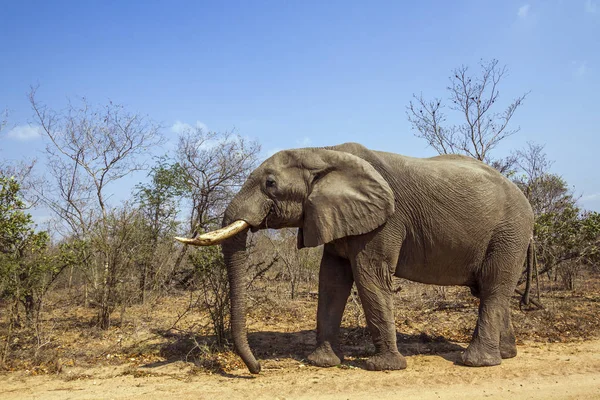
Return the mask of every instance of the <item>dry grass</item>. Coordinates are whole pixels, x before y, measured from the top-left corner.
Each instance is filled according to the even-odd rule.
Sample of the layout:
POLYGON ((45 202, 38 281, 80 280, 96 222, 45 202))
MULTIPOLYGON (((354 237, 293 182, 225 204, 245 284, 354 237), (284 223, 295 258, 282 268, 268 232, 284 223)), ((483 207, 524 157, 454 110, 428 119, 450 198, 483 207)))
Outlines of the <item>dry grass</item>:
MULTIPOLYGON (((77 292, 54 291, 49 297, 43 315, 41 340, 22 330, 13 343, 6 370, 25 370, 31 374, 60 373, 63 366, 82 367, 105 365, 130 365, 133 371, 140 366, 154 366, 181 361, 194 363, 194 372, 212 372, 223 373, 243 366, 241 360, 229 349, 216 349, 206 312, 193 304, 199 293, 180 292, 145 304, 128 307, 125 315, 114 314, 113 321, 122 321, 104 332, 94 325, 95 310, 75 305, 77 292)), ((399 348, 404 355, 442 353, 459 348, 470 339, 476 321, 478 300, 471 296, 468 289, 457 287, 442 288, 398 280, 401 289, 396 295, 396 320, 399 348)), ((316 291, 316 283, 302 285, 299 298, 290 301, 286 282, 257 284, 249 300, 248 324, 250 344, 258 358, 272 368, 283 368, 290 363, 304 360, 314 345, 317 298, 310 293, 316 291)), ((600 337, 600 279, 591 277, 580 281, 578 289, 570 292, 559 289, 546 280, 542 280, 544 310, 520 312, 518 297, 513 298, 512 315, 518 341, 564 342, 585 340, 600 337)), ((342 325, 342 342, 348 361, 346 367, 359 366, 373 349, 360 305, 356 299, 350 298, 342 325)), ((0 328, 0 342, 6 339, 1 334, 6 328, 4 320, 0 328)), ((79 374, 76 379, 86 379, 85 374, 79 374)))

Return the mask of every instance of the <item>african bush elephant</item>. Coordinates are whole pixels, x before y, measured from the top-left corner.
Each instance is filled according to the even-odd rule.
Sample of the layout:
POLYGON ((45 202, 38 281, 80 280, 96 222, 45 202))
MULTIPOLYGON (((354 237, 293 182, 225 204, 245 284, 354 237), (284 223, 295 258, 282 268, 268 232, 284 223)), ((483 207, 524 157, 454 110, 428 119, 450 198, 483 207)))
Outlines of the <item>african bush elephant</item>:
POLYGON ((248 345, 245 324, 245 283, 243 277, 247 232, 267 228, 298 227, 298 247, 325 245, 320 268, 317 319, 317 347, 307 358, 318 366, 334 366, 342 360, 338 337, 342 316, 353 282, 357 287, 376 352, 365 364, 372 370, 405 369, 406 361, 397 349, 392 294, 392 276, 430 284, 468 286, 480 300, 478 319, 472 339, 461 360, 468 366, 491 366, 516 355, 515 337, 510 317, 509 300, 515 288, 525 261, 532 262, 533 213, 528 201, 517 187, 494 169, 474 159, 458 155, 445 155, 421 159, 368 149, 353 142, 332 147, 296 149, 278 152, 254 170, 226 210, 222 229, 191 239, 177 238, 187 244, 207 245, 221 243, 230 281, 232 331, 236 349, 251 372, 257 373, 261 370, 248 345))

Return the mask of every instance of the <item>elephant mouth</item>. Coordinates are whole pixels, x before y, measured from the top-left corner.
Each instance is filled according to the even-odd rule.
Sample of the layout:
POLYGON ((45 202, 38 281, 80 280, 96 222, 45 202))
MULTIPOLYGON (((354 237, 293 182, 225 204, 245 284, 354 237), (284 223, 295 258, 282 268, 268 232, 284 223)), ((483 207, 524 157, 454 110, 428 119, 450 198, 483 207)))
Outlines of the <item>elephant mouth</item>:
POLYGON ((264 229, 273 228, 277 228, 275 221, 277 218, 277 205, 272 201, 269 210, 264 218, 260 224, 256 226, 251 226, 250 230, 254 233, 260 230, 264 229))
POLYGON ((257 225, 251 225, 250 230, 253 234, 260 230, 267 229, 297 228, 303 225, 304 215, 303 211, 300 218, 291 218, 287 216, 280 205, 273 201, 271 201, 268 211, 262 221, 257 225))
POLYGON ((291 219, 285 215, 280 206, 276 202, 271 202, 269 209, 265 217, 259 225, 255 226, 251 226, 250 230, 254 233, 260 230, 265 229, 275 229, 290 228, 299 227, 303 218, 303 213, 301 219, 291 219))

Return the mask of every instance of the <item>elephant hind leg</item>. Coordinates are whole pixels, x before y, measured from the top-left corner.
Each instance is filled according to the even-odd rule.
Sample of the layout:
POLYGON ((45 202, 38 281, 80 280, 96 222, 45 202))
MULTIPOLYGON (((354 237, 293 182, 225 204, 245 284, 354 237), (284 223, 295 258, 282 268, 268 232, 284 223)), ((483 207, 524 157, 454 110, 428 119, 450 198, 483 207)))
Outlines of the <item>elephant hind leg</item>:
POLYGON ((516 340, 512 323, 511 318, 511 314, 510 307, 507 307, 503 317, 503 324, 502 329, 500 333, 500 353, 502 359, 512 358, 516 356, 517 354, 516 340))
POLYGON ((467 349, 462 356, 462 360, 465 365, 472 366, 491 366, 501 364, 500 339, 500 331, 502 318, 504 313, 505 301, 501 298, 494 296, 486 297, 482 296, 479 308, 479 314, 476 327, 471 341, 467 349))
MULTIPOLYGON (((516 356, 517 352, 515 335, 511 319, 510 308, 506 307, 502 314, 502 325, 500 329, 500 354, 502 359, 512 358, 516 356)), ((481 295, 477 284, 472 284, 470 288, 472 295, 480 299, 481 295)))
POLYGON ((516 356, 516 349, 514 332, 510 318, 509 303, 523 265, 527 242, 521 246, 513 242, 511 248, 490 249, 487 260, 483 264, 477 285, 480 301, 478 319, 472 340, 462 357, 464 364, 471 366, 489 366, 501 364, 502 358, 510 358, 516 356))

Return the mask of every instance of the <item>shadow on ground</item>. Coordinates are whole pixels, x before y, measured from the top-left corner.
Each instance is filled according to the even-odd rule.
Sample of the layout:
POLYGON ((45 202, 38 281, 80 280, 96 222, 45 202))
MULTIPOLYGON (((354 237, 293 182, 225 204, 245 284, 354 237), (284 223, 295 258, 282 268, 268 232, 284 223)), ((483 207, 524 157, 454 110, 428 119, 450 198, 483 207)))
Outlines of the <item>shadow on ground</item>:
MULTIPOLYGON (((316 340, 316 330, 304 330, 296 332, 255 332, 248 335, 249 344, 257 359, 275 361, 294 360, 298 362, 306 362, 306 357, 314 348, 316 340)), ((211 354, 220 352, 215 346, 214 336, 191 336, 185 333, 170 331, 156 331, 156 333, 169 341, 161 345, 159 354, 167 360, 158 363, 148 364, 143 367, 151 368, 179 361, 190 361, 224 375, 228 375, 224 370, 222 365, 215 361, 211 354)), ((397 341, 399 350, 404 356, 425 355, 437 355, 447 360, 455 363, 459 361, 463 347, 440 336, 433 336, 422 333, 418 335, 397 334, 397 341)), ((364 369, 365 360, 375 352, 367 328, 358 328, 350 329, 342 328, 341 333, 341 341, 342 349, 346 357, 343 364, 364 369)))

